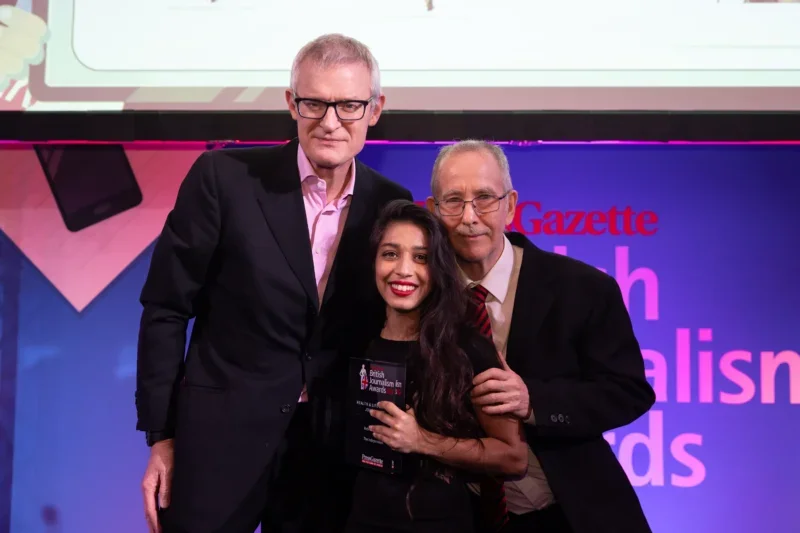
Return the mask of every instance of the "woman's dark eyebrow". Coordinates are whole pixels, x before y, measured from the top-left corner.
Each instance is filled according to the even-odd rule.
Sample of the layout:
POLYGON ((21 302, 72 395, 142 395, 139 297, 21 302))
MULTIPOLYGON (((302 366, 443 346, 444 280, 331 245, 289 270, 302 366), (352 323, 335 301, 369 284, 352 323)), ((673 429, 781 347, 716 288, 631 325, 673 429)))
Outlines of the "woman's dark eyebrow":
MULTIPOLYGON (((402 247, 398 244, 390 242, 386 242, 386 243, 381 244, 381 248, 386 247, 397 248, 402 247)), ((411 248, 415 250, 416 251, 427 251, 427 246, 415 246, 411 248)))

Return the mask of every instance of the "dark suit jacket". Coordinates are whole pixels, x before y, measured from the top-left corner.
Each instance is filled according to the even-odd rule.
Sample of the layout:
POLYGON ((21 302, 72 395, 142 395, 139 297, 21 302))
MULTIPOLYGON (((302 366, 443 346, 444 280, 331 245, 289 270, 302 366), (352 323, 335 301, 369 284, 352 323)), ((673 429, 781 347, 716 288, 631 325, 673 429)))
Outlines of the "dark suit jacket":
POLYGON ((613 278, 593 267, 574 259, 540 250, 521 234, 509 232, 508 237, 512 244, 524 249, 507 348, 507 360, 510 367, 522 377, 528 388, 536 425, 525 424, 528 442, 540 462, 553 491, 576 533, 649 533, 650 529, 631 484, 602 434, 632 422, 647 412, 654 403, 655 395, 645 377, 643 358, 618 286, 613 278))
POLYGON ((357 163, 354 193, 328 285, 319 309, 309 235, 302 196, 295 141, 276 147, 211 151, 200 156, 187 175, 153 253, 150 270, 140 298, 144 308, 140 327, 136 400, 139 431, 175 430, 175 465, 170 512, 196 532, 213 530, 238 506, 270 462, 294 412, 304 381, 309 384, 309 396, 319 399, 336 390, 328 383, 342 365, 343 353, 360 352, 380 328, 385 309, 374 284, 373 261, 368 252, 369 235, 382 206, 396 198, 412 199, 409 192, 361 163, 357 163), (184 359, 187 323, 195 318, 191 339, 184 359))

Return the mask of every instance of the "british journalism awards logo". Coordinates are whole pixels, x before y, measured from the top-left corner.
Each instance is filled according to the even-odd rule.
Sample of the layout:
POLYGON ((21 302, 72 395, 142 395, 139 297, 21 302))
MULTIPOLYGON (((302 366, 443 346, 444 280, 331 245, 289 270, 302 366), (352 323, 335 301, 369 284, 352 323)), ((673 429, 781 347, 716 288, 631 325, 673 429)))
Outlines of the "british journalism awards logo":
POLYGON ((362 391, 367 389, 369 385, 368 377, 367 376, 367 372, 363 363, 359 372, 360 380, 360 388, 362 391))

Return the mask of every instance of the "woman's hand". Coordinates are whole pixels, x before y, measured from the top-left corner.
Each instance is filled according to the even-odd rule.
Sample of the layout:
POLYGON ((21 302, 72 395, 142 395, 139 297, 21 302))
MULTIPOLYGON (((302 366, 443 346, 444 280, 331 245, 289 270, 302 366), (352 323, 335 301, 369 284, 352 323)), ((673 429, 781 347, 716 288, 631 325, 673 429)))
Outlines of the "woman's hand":
POLYGON ((418 426, 413 409, 411 408, 404 412, 394 404, 390 402, 382 401, 376 405, 384 411, 374 409, 369 411, 371 415, 385 425, 371 425, 369 428, 374 437, 387 445, 394 450, 404 453, 421 453, 421 445, 424 439, 423 430, 418 426))

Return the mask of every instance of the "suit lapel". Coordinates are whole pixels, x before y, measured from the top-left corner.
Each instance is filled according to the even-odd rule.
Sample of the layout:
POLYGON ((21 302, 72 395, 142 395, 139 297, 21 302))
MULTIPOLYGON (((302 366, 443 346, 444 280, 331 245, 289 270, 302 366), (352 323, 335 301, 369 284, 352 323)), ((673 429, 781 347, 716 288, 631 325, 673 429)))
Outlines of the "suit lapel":
POLYGON ((523 236, 515 233, 509 233, 508 237, 512 244, 523 248, 523 255, 514 304, 507 348, 507 362, 513 369, 517 359, 528 351, 524 348, 530 343, 530 339, 537 335, 553 303, 554 295, 550 286, 550 275, 545 263, 548 256, 523 236))
POLYGON ((277 163, 261 170, 258 183, 255 188, 256 197, 265 218, 285 258, 314 305, 318 307, 318 299, 310 240, 301 187, 301 182, 297 165, 297 141, 292 141, 283 147, 278 155, 277 163))
POLYGON ((328 302, 334 289, 337 279, 341 274, 342 265, 351 262, 357 262, 363 258, 355 257, 357 250, 363 248, 363 240, 368 239, 372 228, 368 225, 371 220, 369 216, 371 208, 374 204, 373 197, 373 182, 370 169, 356 160, 356 167, 354 189, 351 199, 345 223, 325 290, 322 305, 328 302))

